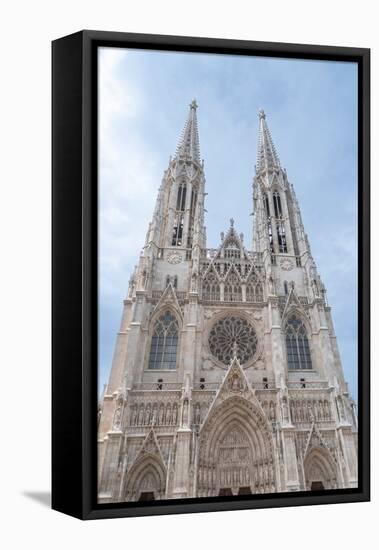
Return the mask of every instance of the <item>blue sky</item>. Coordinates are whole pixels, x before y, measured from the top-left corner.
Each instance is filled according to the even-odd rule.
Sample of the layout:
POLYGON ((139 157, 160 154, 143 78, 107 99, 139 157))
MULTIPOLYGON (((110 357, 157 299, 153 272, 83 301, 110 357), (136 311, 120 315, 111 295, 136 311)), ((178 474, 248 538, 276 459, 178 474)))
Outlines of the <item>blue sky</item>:
POLYGON ((352 63, 311 61, 102 48, 99 54, 99 125, 100 145, 99 168, 99 389, 107 382, 129 278, 143 245, 160 183, 170 155, 174 154, 178 138, 188 113, 188 105, 194 97, 197 101, 201 155, 205 162, 208 248, 218 246, 220 232, 228 229, 230 217, 234 218, 237 231, 244 233, 246 245, 251 248, 252 224, 252 182, 256 157, 258 130, 258 109, 263 108, 282 164, 295 188, 314 257, 320 274, 326 286, 346 378, 353 396, 357 397, 357 66, 352 63))

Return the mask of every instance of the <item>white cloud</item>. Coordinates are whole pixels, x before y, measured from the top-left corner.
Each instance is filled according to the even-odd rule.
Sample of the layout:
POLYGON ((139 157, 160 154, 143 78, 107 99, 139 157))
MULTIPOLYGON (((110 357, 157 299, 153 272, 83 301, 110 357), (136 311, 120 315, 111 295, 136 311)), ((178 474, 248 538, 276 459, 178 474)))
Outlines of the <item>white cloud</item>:
POLYGON ((144 241, 146 229, 151 216, 158 186, 157 177, 157 169, 154 153, 131 132, 124 132, 125 127, 132 127, 143 108, 143 99, 141 91, 133 88, 127 78, 128 51, 108 48, 101 50, 99 68, 99 133, 100 137, 99 172, 100 179, 99 188, 99 252, 101 299, 121 298, 125 294, 129 277, 144 241))

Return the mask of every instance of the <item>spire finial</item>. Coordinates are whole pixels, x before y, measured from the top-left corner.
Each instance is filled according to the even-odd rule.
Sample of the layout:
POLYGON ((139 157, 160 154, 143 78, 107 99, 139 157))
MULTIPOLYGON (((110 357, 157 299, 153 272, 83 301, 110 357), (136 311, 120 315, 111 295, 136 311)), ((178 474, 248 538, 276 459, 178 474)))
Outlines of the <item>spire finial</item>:
POLYGON ((259 118, 261 119, 265 119, 266 117, 265 113, 263 109, 259 109, 259 118))
POLYGON ((196 101, 196 99, 195 100, 194 98, 190 104, 190 108, 196 110, 198 106, 198 105, 196 101))
POLYGON ((230 218, 230 225, 233 229, 234 225, 234 219, 232 218, 230 218))

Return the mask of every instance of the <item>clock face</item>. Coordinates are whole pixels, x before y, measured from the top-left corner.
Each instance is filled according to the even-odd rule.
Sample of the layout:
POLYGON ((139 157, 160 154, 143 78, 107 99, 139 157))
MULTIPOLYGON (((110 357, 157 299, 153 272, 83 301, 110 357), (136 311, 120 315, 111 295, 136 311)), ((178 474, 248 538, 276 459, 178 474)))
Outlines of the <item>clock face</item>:
POLYGON ((178 253, 172 253, 168 256, 167 261, 171 264, 179 264, 182 260, 182 256, 178 253))
POLYGON ((293 262, 289 258, 285 258, 280 260, 280 267, 285 270, 288 271, 292 270, 294 266, 293 262))
POLYGON ((258 342, 256 333, 252 325, 245 319, 236 315, 232 315, 219 320, 214 324, 210 332, 208 341, 211 353, 218 360, 225 365, 229 365, 232 359, 236 356, 242 365, 248 362, 253 358, 256 351, 258 342))

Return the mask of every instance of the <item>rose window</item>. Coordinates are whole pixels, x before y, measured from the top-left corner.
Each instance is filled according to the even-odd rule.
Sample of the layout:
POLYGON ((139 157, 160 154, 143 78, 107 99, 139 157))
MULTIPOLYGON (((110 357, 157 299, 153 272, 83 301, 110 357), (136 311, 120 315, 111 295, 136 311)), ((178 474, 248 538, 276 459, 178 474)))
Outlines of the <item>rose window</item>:
POLYGON ((242 318, 234 316, 230 316, 216 322, 211 331, 209 337, 209 346, 212 353, 219 361, 228 366, 232 360, 236 355, 241 364, 247 363, 253 356, 257 348, 257 336, 255 331, 248 321, 242 318))

